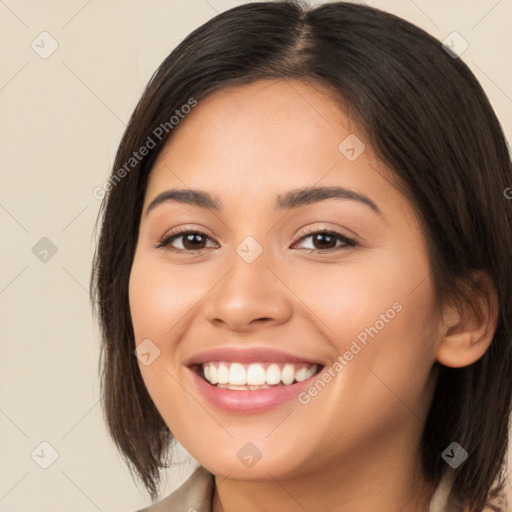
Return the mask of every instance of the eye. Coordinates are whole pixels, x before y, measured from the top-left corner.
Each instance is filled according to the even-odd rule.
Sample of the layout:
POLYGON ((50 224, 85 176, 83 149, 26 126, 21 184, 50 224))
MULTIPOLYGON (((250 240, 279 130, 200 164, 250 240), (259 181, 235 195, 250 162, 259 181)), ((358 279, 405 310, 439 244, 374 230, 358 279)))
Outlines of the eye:
MULTIPOLYGON (((159 241, 157 248, 167 247, 171 250, 178 252, 194 252, 206 248, 204 245, 207 240, 212 240, 209 236, 202 232, 197 230, 191 230, 184 228, 180 228, 159 241), (173 244, 178 239, 182 239, 181 243, 182 247, 174 247, 173 244)), ((307 233, 297 240, 292 246, 292 248, 297 245, 300 241, 311 238, 313 243, 313 247, 302 249, 310 253, 319 252, 330 251, 347 247, 353 247, 359 245, 356 241, 338 232, 331 230, 319 230, 307 233), (338 241, 342 244, 336 245, 338 241), (315 247, 316 244, 321 247, 315 247)))
POLYGON ((331 230, 319 230, 317 231, 313 231, 303 236, 296 242, 292 246, 292 247, 301 241, 311 238, 313 247, 306 248, 305 251, 312 253, 317 252, 330 251, 347 247, 353 247, 359 245, 356 241, 338 232, 331 230), (337 241, 341 241, 341 245, 336 246, 337 241), (318 248, 314 245, 320 246, 318 248))
POLYGON ((175 231, 158 242, 157 248, 171 246, 174 241, 182 238, 182 248, 168 247, 172 250, 178 251, 186 251, 191 252, 205 248, 202 244, 208 239, 212 240, 203 232, 195 230, 191 230, 184 228, 175 231))

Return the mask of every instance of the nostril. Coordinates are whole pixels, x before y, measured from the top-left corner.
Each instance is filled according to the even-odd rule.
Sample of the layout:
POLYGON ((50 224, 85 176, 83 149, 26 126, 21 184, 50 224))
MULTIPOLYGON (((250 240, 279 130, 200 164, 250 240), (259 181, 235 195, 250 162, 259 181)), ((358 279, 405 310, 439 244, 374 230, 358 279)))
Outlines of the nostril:
POLYGON ((262 317, 264 318, 259 318, 254 321, 259 322, 271 320, 271 319, 267 317, 262 317))

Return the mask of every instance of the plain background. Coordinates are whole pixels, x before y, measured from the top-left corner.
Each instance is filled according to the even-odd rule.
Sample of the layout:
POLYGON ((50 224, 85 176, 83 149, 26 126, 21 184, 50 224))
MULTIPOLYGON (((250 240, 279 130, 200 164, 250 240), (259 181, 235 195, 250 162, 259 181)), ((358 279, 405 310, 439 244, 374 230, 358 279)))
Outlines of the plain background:
MULTIPOLYGON (((2 341, 0 363, 0 512, 35 511, 90 511, 129 512, 151 503, 142 488, 137 488, 105 430, 99 403, 98 371, 99 339, 89 306, 88 285, 94 242, 93 229, 100 203, 93 195, 93 189, 106 181, 125 125, 147 81, 161 62, 186 35, 217 13, 244 2, 216 0, 125 0, 121 1, 81 0, 54 1, 0 0, 0 47, 3 51, 0 72, 0 124, 1 156, 0 221, 2 228, 0 295, 2 341), (52 448, 40 444, 47 441, 59 456, 46 470, 39 466, 52 462, 52 448), (46 56, 56 44, 58 50, 46 56)), ((470 45, 461 58, 470 66, 491 100, 510 142, 512 131, 512 0, 482 0, 471 2, 463 0, 388 0, 367 2, 411 21, 441 40, 457 30, 470 45)), ((169 471, 163 494, 167 494, 187 476, 196 463, 181 451, 182 465, 169 471)))

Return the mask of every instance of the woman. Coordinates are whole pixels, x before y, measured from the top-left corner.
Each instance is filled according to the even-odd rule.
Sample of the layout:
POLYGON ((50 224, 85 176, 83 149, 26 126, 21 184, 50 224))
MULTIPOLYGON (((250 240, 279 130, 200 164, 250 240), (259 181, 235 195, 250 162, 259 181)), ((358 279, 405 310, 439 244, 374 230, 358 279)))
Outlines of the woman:
POLYGON ((299 2, 255 2, 221 13, 193 32, 164 61, 151 80, 133 114, 120 145, 102 209, 101 230, 92 279, 103 336, 102 367, 103 404, 110 433, 126 459, 156 501, 160 469, 169 465, 171 441, 176 438, 201 465, 180 490, 145 511, 175 510, 222 511, 459 511, 480 512, 485 506, 498 508, 498 494, 503 487, 512 389, 511 321, 512 315, 512 204, 506 193, 512 182, 510 157, 500 125, 480 85, 464 63, 424 31, 388 13, 360 5, 332 3, 310 8, 299 2))

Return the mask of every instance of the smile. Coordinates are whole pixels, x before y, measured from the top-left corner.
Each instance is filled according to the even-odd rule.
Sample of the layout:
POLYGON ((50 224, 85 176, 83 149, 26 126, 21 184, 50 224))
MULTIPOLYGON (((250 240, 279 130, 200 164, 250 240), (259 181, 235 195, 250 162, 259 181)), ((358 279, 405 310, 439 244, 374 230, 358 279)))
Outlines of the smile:
POLYGON ((190 390, 195 391, 206 400, 210 406, 228 413, 244 414, 261 413, 297 399, 297 396, 307 388, 326 365, 326 361, 320 361, 310 353, 301 355, 291 352, 287 352, 268 346, 245 346, 225 345, 188 356, 183 362, 189 372, 190 380, 190 390))
POLYGON ((238 362, 222 362, 214 361, 203 363, 201 367, 204 377, 209 383, 223 389, 236 390, 251 390, 268 389, 272 387, 283 386, 287 386, 301 382, 313 376, 317 371, 318 365, 314 364, 280 363, 275 362, 267 363, 259 363, 245 364, 238 362))

